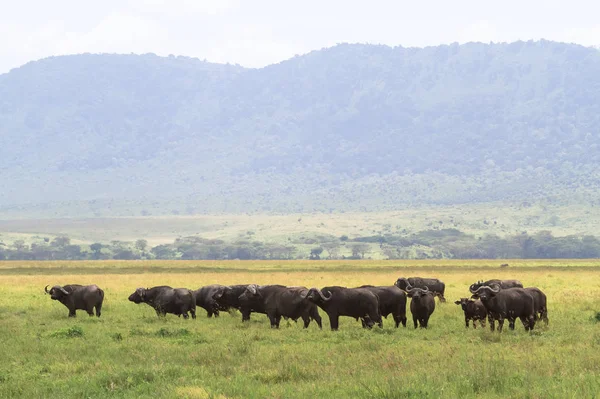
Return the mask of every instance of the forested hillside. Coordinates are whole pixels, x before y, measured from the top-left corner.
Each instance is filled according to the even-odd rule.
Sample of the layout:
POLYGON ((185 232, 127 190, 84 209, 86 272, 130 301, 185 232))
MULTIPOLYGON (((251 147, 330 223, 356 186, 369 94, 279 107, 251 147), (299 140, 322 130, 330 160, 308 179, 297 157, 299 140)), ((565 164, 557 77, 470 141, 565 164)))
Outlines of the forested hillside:
POLYGON ((33 62, 0 77, 0 214, 48 210, 50 217, 63 204, 62 214, 93 214, 97 215, 178 212, 381 210, 415 204, 444 204, 497 201, 536 201, 564 202, 600 199, 600 171, 600 51, 576 45, 542 41, 505 44, 472 44, 417 48, 345 44, 317 51, 260 69, 247 69, 237 66, 213 64, 190 58, 147 55, 83 55, 56 57, 33 62))

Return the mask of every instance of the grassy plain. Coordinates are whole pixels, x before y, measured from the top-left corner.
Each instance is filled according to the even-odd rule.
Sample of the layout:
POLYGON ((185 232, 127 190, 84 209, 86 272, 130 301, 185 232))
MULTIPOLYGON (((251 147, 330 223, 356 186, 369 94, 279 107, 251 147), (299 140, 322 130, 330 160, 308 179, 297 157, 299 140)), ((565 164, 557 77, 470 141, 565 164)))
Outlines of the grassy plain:
POLYGON ((600 394, 600 326, 595 317, 600 308, 600 261, 505 261, 512 266, 500 270, 498 261, 434 261, 366 261, 144 262, 0 262, 0 397, 185 397, 189 398, 232 397, 306 398, 310 396, 376 398, 415 397, 446 397, 539 398, 594 397, 600 394), (126 298, 138 286, 168 285, 195 288, 208 284, 258 283, 313 286, 374 284, 389 285, 401 275, 436 276, 446 282, 448 303, 437 305, 428 330, 394 329, 392 319, 384 321, 384 329, 363 330, 353 319, 342 318, 339 332, 330 332, 327 316, 321 311, 325 327, 321 332, 314 324, 304 331, 299 324, 283 322, 281 330, 271 330, 265 315, 253 315, 250 323, 242 325, 239 314, 225 314, 217 319, 208 319, 200 309, 197 320, 182 320, 172 315, 160 320, 149 306, 129 303, 126 298), (538 286, 548 295, 550 326, 538 325, 531 335, 521 328, 499 334, 480 329, 465 329, 462 312, 452 301, 468 294, 467 286, 474 280, 492 278, 519 278, 526 286, 538 286), (106 298, 101 319, 79 313, 76 319, 67 319, 67 309, 42 293, 45 284, 96 283, 105 290, 106 298))
MULTIPOLYGON (((353 212, 278 214, 224 214, 77 218, 43 217, 35 218, 30 215, 25 218, 0 212, 0 240, 7 244, 17 239, 28 241, 35 237, 53 237, 57 235, 67 235, 76 243, 108 242, 112 240, 131 241, 142 238, 148 240, 150 245, 171 243, 176 237, 198 235, 205 238, 229 240, 243 238, 266 242, 278 242, 285 243, 307 237, 347 235, 351 237, 368 236, 387 233, 399 235, 437 228, 456 228, 463 232, 476 235, 495 234, 501 236, 520 233, 524 231, 531 233, 541 230, 550 230, 557 236, 573 234, 585 234, 600 235, 600 214, 589 205, 552 205, 540 203, 525 205, 506 203, 486 203, 480 204, 412 207, 395 211, 375 212, 353 212)), ((74 211, 68 207, 70 216, 74 211)))

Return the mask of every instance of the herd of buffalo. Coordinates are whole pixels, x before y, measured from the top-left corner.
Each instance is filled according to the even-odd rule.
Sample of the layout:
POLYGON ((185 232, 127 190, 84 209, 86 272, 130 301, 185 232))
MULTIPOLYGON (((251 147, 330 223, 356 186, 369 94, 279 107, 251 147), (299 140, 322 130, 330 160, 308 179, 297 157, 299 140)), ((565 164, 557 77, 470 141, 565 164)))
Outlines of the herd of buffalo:
MULTIPOLYGON (((159 316, 165 316, 168 312, 179 316, 196 318, 196 306, 206 309, 208 317, 219 316, 219 312, 237 309, 242 313, 242 321, 248 321, 252 312, 266 314, 273 328, 278 328, 282 317, 296 321, 301 318, 306 329, 313 319, 321 329, 322 323, 318 308, 322 309, 329 317, 331 329, 338 330, 339 316, 349 316, 361 321, 364 328, 370 328, 376 324, 382 328, 382 318, 392 314, 396 328, 401 324, 406 327, 406 310, 407 296, 411 298, 410 309, 415 327, 427 328, 429 319, 435 309, 435 297, 444 302, 445 283, 437 279, 413 277, 398 279, 393 286, 376 286, 366 285, 354 288, 334 286, 321 288, 289 287, 281 285, 262 285, 250 284, 226 286, 220 285, 208 285, 194 291, 184 288, 173 288, 166 286, 136 289, 127 299, 137 304, 145 303, 153 307, 159 316)), ((546 295, 536 287, 524 288, 518 280, 490 280, 476 282, 470 286, 471 298, 462 298, 454 303, 462 307, 467 329, 472 319, 474 329, 478 320, 484 328, 486 316, 493 332, 496 319, 501 332, 505 319, 509 320, 509 328, 514 329, 516 318, 520 319, 527 331, 533 329, 537 319, 548 323, 546 295)), ((70 317, 75 317, 77 309, 85 310, 90 316, 100 317, 105 292, 96 285, 86 286, 71 284, 63 286, 45 287, 45 292, 68 308, 70 317)))

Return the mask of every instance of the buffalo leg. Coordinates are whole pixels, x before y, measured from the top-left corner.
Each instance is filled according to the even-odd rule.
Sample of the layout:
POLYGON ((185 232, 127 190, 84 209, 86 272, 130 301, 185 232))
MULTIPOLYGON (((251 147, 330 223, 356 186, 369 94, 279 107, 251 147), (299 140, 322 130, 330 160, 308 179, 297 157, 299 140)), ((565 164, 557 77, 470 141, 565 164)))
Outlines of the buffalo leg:
POLYGON ((481 323, 482 328, 485 328, 486 321, 485 317, 482 318, 478 320, 480 320, 480 325, 481 323))
POLYGON ((504 318, 501 314, 498 319, 498 332, 502 332, 503 325, 504 323, 504 318))
POLYGON ((401 322, 404 328, 406 327, 407 319, 405 315, 403 315, 401 319, 401 322))
POLYGON ((317 309, 315 308, 313 312, 311 313, 314 313, 310 316, 316 321, 319 328, 322 329, 322 320, 320 315, 319 314, 317 309))
POLYGON ((495 322, 494 317, 490 312, 488 315, 488 321, 490 325, 490 329, 492 332, 495 331, 495 322))
POLYGON ((547 309, 545 308, 543 308, 541 312, 540 318, 544 321, 545 325, 548 325, 549 323, 548 315, 547 313, 547 309))
POLYGON ((249 321, 250 319, 250 317, 251 311, 243 310, 241 310, 242 316, 242 322, 249 321))
POLYGON ((477 319, 473 319, 472 324, 473 324, 473 328, 475 329, 477 328, 476 323, 477 325, 477 319))
MULTIPOLYGON (((465 320, 466 328, 469 328, 469 318, 467 317, 465 317, 465 320)), ((475 324, 475 321, 473 321, 473 324, 475 324)))
POLYGON ((196 313, 195 309, 190 309, 190 312, 192 319, 196 319, 196 313))
POLYGON ((213 315, 214 314, 213 311, 209 310, 207 312, 207 318, 211 318, 213 315))
POLYGON ((529 321, 528 325, 529 329, 527 330, 532 330, 534 329, 535 323, 536 321, 534 316, 529 316, 529 321))
POLYGON ((70 308, 68 317, 76 317, 76 312, 75 310, 71 310, 70 308))
POLYGON ((509 328, 510 330, 514 330, 515 328, 515 321, 517 321, 513 318, 510 318, 508 319, 509 323, 509 328))
POLYGON ((330 322, 330 326, 332 331, 337 331, 339 326, 339 315, 329 314, 328 314, 330 322))
POLYGON ((101 316, 102 303, 100 302, 96 304, 95 309, 96 316, 99 317, 101 316))
POLYGON ((311 319, 309 314, 305 313, 304 312, 301 317, 303 321, 303 328, 306 329, 310 325, 311 319))
POLYGON ((445 303, 446 301, 446 300, 443 293, 439 293, 438 296, 441 303, 445 303))
POLYGON ((183 312, 182 313, 184 319, 188 319, 189 317, 188 313, 187 312, 187 311, 183 312))
POLYGON ((429 316, 428 316, 424 318, 423 318, 421 326, 423 328, 428 328, 428 322, 429 316))
POLYGON ((415 330, 418 326, 418 320, 416 316, 414 314, 413 317, 413 321, 415 330))

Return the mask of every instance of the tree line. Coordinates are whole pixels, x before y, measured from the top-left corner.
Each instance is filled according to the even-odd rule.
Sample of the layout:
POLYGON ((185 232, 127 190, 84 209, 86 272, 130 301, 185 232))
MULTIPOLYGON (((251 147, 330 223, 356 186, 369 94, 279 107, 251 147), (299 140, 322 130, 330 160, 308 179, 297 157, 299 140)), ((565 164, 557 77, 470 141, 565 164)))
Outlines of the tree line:
POLYGON ((600 239, 592 235, 572 235, 556 237, 549 231, 542 231, 532 234, 526 232, 503 237, 495 235, 476 236, 452 229, 422 231, 414 234, 399 236, 390 234, 349 238, 346 234, 340 237, 324 236, 293 241, 284 244, 263 242, 257 240, 243 239, 229 242, 218 239, 210 239, 194 236, 177 238, 173 243, 150 246, 144 238, 134 242, 112 241, 108 243, 74 244, 68 236, 59 236, 52 239, 45 238, 29 243, 19 239, 9 244, 0 241, 0 260, 125 260, 148 259, 179 260, 217 260, 238 259, 242 260, 339 259, 437 259, 447 258, 470 259, 506 259, 511 258, 534 259, 567 258, 600 258, 600 239))

